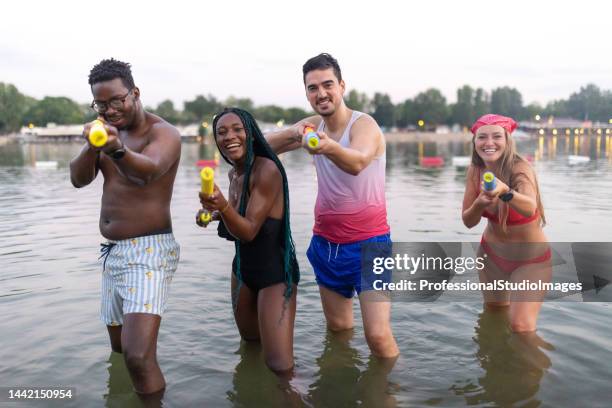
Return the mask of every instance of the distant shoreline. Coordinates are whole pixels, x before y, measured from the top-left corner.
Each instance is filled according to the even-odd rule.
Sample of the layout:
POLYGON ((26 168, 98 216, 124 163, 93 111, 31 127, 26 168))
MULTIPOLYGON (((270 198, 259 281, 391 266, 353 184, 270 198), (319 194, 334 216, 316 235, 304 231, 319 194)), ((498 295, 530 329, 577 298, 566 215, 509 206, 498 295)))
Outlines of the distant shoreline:
MULTIPOLYGON (((438 143, 459 142, 469 142, 472 134, 459 132, 442 133, 428 132, 388 132, 384 134, 385 138, 388 143, 414 142, 425 142, 429 143, 434 142, 438 143)), ((0 145, 5 144, 12 139, 21 140, 27 143, 71 143, 76 141, 81 142, 81 138, 76 136, 45 136, 33 137, 32 135, 14 134, 0 135, 0 145)), ((196 137, 183 136, 183 142, 197 142, 196 137)))
POLYGON ((438 143, 459 142, 467 142, 471 141, 472 134, 460 132, 439 133, 431 132, 392 132, 388 133, 385 133, 385 138, 388 143, 405 142, 428 142, 426 143, 434 142, 438 143))

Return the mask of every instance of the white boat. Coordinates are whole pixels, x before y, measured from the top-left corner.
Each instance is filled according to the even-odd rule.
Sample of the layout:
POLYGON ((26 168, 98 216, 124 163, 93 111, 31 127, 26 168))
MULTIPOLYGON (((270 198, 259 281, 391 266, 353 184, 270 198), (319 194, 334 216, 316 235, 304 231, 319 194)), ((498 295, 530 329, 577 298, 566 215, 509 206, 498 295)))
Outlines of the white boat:
POLYGON ((35 167, 38 168, 49 168, 49 169, 53 168, 57 168, 58 163, 56 162, 58 161, 36 161, 35 163, 35 167))
POLYGON ((568 161, 570 165, 587 163, 590 162, 590 157, 588 156, 574 155, 569 155, 568 157, 568 161))
POLYGON ((468 167, 471 161, 471 157, 469 156, 454 156, 452 159, 452 165, 455 167, 468 167))

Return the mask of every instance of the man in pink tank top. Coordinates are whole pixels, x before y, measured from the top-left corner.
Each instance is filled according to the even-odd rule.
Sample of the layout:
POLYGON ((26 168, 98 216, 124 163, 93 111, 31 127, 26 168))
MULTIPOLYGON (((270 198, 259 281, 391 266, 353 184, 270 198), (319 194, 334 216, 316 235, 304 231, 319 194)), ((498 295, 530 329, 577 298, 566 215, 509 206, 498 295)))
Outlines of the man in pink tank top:
POLYGON ((365 279, 361 272, 361 251, 364 244, 385 248, 385 252, 391 253, 390 231, 387 221, 385 193, 385 139, 375 120, 369 115, 349 109, 344 102, 345 85, 337 62, 330 54, 321 54, 308 60, 303 67, 303 77, 307 98, 317 115, 306 118, 290 128, 266 135, 267 140, 277 154, 303 147, 313 155, 317 173, 318 187, 313 235, 307 254, 315 272, 328 328, 334 332, 353 328, 353 313, 352 298, 356 292, 359 297, 366 340, 373 354, 380 357, 391 358, 398 356, 399 351, 391 330, 390 319, 391 304, 386 294, 375 290, 370 282, 365 279), (306 126, 315 129, 320 139, 317 148, 309 148, 304 133, 306 126))

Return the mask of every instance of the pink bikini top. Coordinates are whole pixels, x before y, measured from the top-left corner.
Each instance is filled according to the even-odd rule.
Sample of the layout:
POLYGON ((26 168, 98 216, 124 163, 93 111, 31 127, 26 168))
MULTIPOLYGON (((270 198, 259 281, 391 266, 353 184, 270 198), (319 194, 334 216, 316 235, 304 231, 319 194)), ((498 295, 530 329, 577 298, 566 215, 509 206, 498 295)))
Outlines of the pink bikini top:
MULTIPOLYGON (((515 210, 511 207, 509 207, 508 217, 507 218, 506 225, 511 226, 516 225, 520 225, 529 223, 539 218, 540 216, 537 209, 532 216, 528 217, 521 214, 515 210)), ((499 223, 498 214, 493 214, 487 211, 482 212, 482 217, 489 219, 492 223, 499 223)))

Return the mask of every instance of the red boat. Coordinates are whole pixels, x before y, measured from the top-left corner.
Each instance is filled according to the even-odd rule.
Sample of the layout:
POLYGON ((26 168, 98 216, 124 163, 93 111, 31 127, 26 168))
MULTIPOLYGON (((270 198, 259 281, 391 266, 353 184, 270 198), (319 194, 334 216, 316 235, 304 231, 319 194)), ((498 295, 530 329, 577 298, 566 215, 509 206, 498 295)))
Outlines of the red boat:
POLYGON ((195 165, 199 168, 207 167, 216 168, 219 164, 219 159, 201 159, 203 160, 198 160, 195 165))
POLYGON ((420 158, 420 165, 423 167, 442 167, 444 164, 444 158, 441 156, 424 156, 420 158))
POLYGON ((220 157, 218 152, 215 152, 213 158, 211 159, 201 159, 196 162, 196 166, 199 168, 208 167, 215 168, 219 165, 219 161, 220 157))

